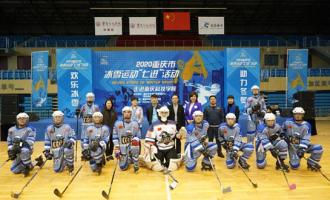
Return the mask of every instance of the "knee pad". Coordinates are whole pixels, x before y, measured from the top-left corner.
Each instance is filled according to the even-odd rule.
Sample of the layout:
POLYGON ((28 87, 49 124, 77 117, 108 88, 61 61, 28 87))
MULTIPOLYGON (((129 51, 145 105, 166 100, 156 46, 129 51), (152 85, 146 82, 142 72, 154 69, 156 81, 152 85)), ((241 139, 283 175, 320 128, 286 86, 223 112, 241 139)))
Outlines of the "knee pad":
POLYGON ((183 160, 183 156, 179 157, 181 158, 175 159, 170 159, 169 167, 167 168, 171 171, 174 171, 178 169, 181 165, 183 160))
POLYGON ((226 160, 226 164, 228 169, 233 169, 235 167, 235 163, 234 160, 226 160))
POLYGON ((294 170, 299 168, 300 164, 301 163, 292 163, 290 160, 289 163, 291 167, 291 169, 295 169, 294 170))
POLYGON ((262 160, 256 160, 257 168, 260 169, 264 169, 266 166, 266 160, 264 159, 260 159, 262 160))

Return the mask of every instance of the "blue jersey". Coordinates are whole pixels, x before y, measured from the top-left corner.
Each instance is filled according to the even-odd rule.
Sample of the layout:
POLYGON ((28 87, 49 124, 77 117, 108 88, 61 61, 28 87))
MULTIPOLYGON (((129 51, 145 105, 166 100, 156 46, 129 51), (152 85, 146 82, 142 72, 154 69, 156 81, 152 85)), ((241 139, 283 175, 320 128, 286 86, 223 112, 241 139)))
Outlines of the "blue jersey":
POLYGON ((283 123, 283 132, 284 132, 286 137, 289 138, 290 142, 295 145, 299 145, 299 147, 306 148, 310 145, 311 130, 311 126, 308 122, 304 121, 301 123, 300 124, 295 122, 296 121, 292 118, 290 118, 283 123))
POLYGON ((13 145, 13 139, 16 137, 20 138, 21 140, 26 142, 30 147, 30 149, 33 149, 34 141, 35 143, 36 133, 36 129, 32 127, 28 126, 27 126, 23 128, 18 128, 17 126, 13 126, 8 130, 8 134, 7 139, 8 149, 11 149, 13 145))
POLYGON ((233 148, 238 151, 240 148, 242 144, 241 130, 239 125, 240 124, 236 123, 232 126, 230 126, 226 123, 222 123, 219 128, 218 130, 219 136, 219 141, 222 142, 227 142, 232 140, 233 144, 233 148))

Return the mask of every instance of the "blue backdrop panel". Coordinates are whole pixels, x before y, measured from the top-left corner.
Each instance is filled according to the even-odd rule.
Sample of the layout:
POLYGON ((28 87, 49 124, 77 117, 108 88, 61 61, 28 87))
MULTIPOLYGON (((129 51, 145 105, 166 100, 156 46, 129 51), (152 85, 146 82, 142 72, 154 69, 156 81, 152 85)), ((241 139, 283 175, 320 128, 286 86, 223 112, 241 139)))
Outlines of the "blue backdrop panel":
POLYGON ((224 56, 223 51, 116 51, 112 52, 108 51, 95 51, 93 58, 93 90, 97 96, 96 100, 98 104, 102 106, 107 98, 113 98, 117 109, 121 109, 124 105, 129 105, 130 97, 134 95, 138 97, 142 107, 146 108, 150 102, 150 95, 155 93, 159 96, 160 104, 166 104, 170 102, 172 93, 176 93, 179 95, 181 102, 188 100, 188 94, 192 91, 196 91, 199 96, 198 100, 203 104, 206 105, 207 100, 210 95, 217 95, 222 103, 223 93, 223 76, 224 56))
POLYGON ((225 75, 225 98, 229 95, 234 95, 236 104, 243 110, 245 106, 247 97, 252 95, 250 88, 254 85, 260 85, 260 48, 226 48, 225 51, 226 60, 225 75))
POLYGON ((288 92, 287 98, 287 102, 288 106, 291 106, 293 102, 293 94, 299 91, 303 91, 307 89, 307 84, 308 62, 308 49, 288 49, 288 63, 287 94, 288 92))
POLYGON ((92 91, 92 51, 89 49, 56 49, 57 73, 58 94, 59 106, 59 110, 63 111, 67 117, 74 117, 75 109, 79 106, 81 99, 85 100, 86 93, 92 91))
POLYGON ((32 99, 32 107, 34 108, 38 108, 46 106, 47 100, 48 77, 48 63, 49 65, 48 56, 48 51, 38 51, 36 52, 32 52, 31 56, 32 62, 32 91, 31 95, 32 99))

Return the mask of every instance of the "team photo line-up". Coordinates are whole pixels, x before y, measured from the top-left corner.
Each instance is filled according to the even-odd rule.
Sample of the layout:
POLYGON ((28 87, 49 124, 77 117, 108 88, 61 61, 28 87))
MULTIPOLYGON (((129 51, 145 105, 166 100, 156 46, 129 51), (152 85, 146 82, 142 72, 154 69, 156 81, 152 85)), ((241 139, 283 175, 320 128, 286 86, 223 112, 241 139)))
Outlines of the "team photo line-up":
MULTIPOLYGON (((88 161, 92 171, 100 175, 107 161, 116 160, 115 169, 118 164, 120 169, 126 171, 132 164, 134 172, 138 173, 140 166, 156 171, 162 171, 167 174, 176 170, 183 164, 187 172, 193 172, 197 165, 197 161, 201 156, 201 169, 215 171, 215 167, 212 161, 216 155, 224 160, 228 169, 233 169, 237 165, 246 174, 250 167, 249 160, 255 150, 257 168, 262 169, 266 167, 266 155, 268 150, 276 163, 276 170, 282 170, 284 174, 299 168, 301 159, 306 160, 308 169, 322 173, 320 162, 323 151, 321 144, 311 144, 311 125, 303 119, 305 112, 302 107, 295 107, 292 111, 293 117, 288 119, 280 126, 276 121, 276 114, 266 109, 266 105, 258 86, 254 85, 251 89, 253 95, 247 99, 244 112, 248 115, 247 126, 247 132, 244 133, 237 122, 240 114, 240 109, 236 106, 232 94, 227 97, 227 105, 224 109, 217 105, 216 96, 209 96, 209 105, 203 111, 201 105, 197 100, 197 93, 191 92, 189 96, 189 102, 184 105, 179 104, 179 99, 177 95, 172 95, 172 103, 167 106, 159 106, 157 94, 150 95, 151 105, 144 111, 138 104, 138 98, 133 96, 131 100, 131 106, 125 106, 121 108, 122 118, 118 119, 112 99, 107 99, 102 112, 98 105, 94 104, 95 97, 92 92, 86 93, 86 102, 81 108, 76 110, 76 116, 83 119, 81 135, 81 161, 88 161), (144 142, 141 143, 142 125, 145 112, 149 125, 144 142), (181 139, 185 139, 184 151, 181 152, 181 139), (242 138, 246 134, 246 142, 242 138), (305 154, 311 154, 307 158, 305 154)), ((31 158, 36 137, 36 130, 29 125, 29 116, 25 112, 16 115, 17 123, 8 130, 7 142, 8 146, 8 158, 7 162, 12 161, 10 170, 16 174, 24 174, 24 177, 29 176, 31 170, 36 166, 40 168, 49 160, 53 160, 53 172, 60 172, 67 170, 73 176, 74 164, 77 153, 76 133, 64 120, 64 114, 61 110, 52 113, 53 123, 48 126, 45 131, 43 156, 39 156, 33 163, 31 158)), ((75 174, 79 173, 80 167, 75 174)))

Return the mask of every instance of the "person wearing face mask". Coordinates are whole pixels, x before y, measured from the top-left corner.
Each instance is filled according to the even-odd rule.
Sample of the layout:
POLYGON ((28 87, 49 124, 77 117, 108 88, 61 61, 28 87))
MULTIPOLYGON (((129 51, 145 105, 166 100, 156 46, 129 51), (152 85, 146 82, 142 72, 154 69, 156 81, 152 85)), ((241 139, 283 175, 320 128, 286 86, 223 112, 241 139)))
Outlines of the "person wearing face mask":
POLYGON ((160 119, 152 124, 149 128, 146 135, 145 142, 145 153, 143 159, 146 167, 151 169, 155 171, 161 171, 165 168, 171 171, 177 170, 182 163, 182 156, 178 157, 175 148, 175 138, 181 139, 183 135, 181 130, 179 134, 176 128, 176 124, 173 120, 168 120, 169 113, 169 109, 165 106, 164 106, 157 110, 160 119))
POLYGON ((236 116, 232 113, 228 113, 226 116, 226 122, 222 123, 219 128, 219 139, 220 143, 226 151, 226 164, 228 169, 233 169, 236 165, 237 160, 238 164, 244 169, 248 170, 250 166, 247 162, 247 161, 251 156, 253 152, 253 147, 252 143, 244 143, 242 140, 240 127, 238 123, 236 123, 236 116), (243 152, 243 155, 238 155, 239 151, 243 152))
POLYGON ((120 169, 124 171, 128 169, 130 163, 133 163, 134 172, 137 173, 139 169, 139 163, 138 161, 140 149, 140 143, 141 133, 138 122, 132 119, 132 108, 126 105, 122 110, 123 119, 115 122, 113 133, 113 139, 115 156, 119 161, 119 165, 120 169))
POLYGON ((45 147, 44 154, 46 159, 51 160, 53 159, 53 170, 56 172, 62 172, 66 167, 71 174, 74 169, 74 153, 75 133, 73 129, 68 124, 64 124, 64 113, 61 111, 54 111, 52 115, 53 119, 53 124, 49 125, 46 130, 45 137, 45 147))
POLYGON ((286 141, 288 145, 289 151, 289 159, 290 159, 289 163, 292 169, 298 169, 300 165, 300 161, 306 153, 311 154, 307 159, 307 168, 313 171, 319 171, 321 167, 319 163, 321 159, 323 152, 323 147, 318 144, 311 144, 311 125, 303 119, 305 112, 302 107, 295 107, 292 112, 293 114, 293 118, 287 119, 282 126, 283 130, 283 137, 286 141))
POLYGON ((192 116, 195 111, 198 111, 196 110, 202 111, 202 106, 200 102, 198 102, 198 94, 194 91, 189 94, 189 103, 185 104, 185 118, 187 122, 187 124, 189 124, 193 122, 193 116, 192 116))
MULTIPOLYGON (((82 141, 84 137, 85 139, 86 131, 88 126, 93 125, 92 115, 96 112, 99 112, 100 110, 98 105, 94 104, 95 98, 95 97, 94 93, 90 92, 89 91, 86 95, 86 104, 85 104, 80 108, 82 109, 77 109, 76 112, 80 114, 77 114, 83 119, 81 133, 81 147, 83 150, 83 143, 82 141)), ((82 159, 83 161, 83 156, 82 159)))
POLYGON ((104 108, 102 112, 103 116, 103 124, 109 127, 110 134, 109 141, 107 144, 106 153, 106 159, 107 161, 115 159, 112 157, 114 145, 112 140, 113 136, 113 130, 114 124, 117 119, 117 114, 114 107, 112 99, 107 99, 105 103, 105 104, 104 108))
POLYGON ((194 120, 192 124, 187 125, 187 138, 185 146, 185 159, 184 159, 187 172, 188 171, 193 171, 196 167, 198 158, 202 155, 204 156, 202 160, 202 170, 213 170, 209 159, 212 159, 215 155, 217 151, 217 144, 213 142, 207 141, 209 124, 206 120, 203 120, 203 112, 199 111, 195 111, 193 115, 194 120))
POLYGON ((152 94, 150 98, 151 98, 150 101, 151 105, 147 108, 146 115, 147 113, 147 118, 149 125, 150 125, 155 122, 159 120, 159 115, 158 117, 157 109, 161 108, 160 107, 160 105, 158 103, 158 96, 156 94, 152 94))
POLYGON ((265 101, 262 95, 260 95, 260 90, 259 86, 255 85, 254 84, 251 88, 252 96, 248 98, 247 99, 245 107, 246 108, 246 112, 248 115, 247 138, 247 142, 251 142, 253 145, 255 135, 256 133, 256 129, 258 125, 263 123, 263 119, 265 114, 267 110, 265 101))
POLYGON ((227 100, 227 105, 224 110, 224 115, 228 114, 229 113, 234 113, 236 117, 236 120, 238 123, 239 119, 240 111, 238 106, 235 103, 234 96, 232 95, 228 95, 227 100))
POLYGON ((83 148, 82 155, 84 159, 85 160, 89 161, 92 171, 97 173, 99 175, 101 174, 103 166, 105 165, 105 158, 104 154, 106 149, 106 144, 108 143, 109 137, 109 130, 107 126, 102 124, 103 116, 101 112, 95 112, 92 116, 93 125, 89 126, 87 129, 85 137, 83 140, 83 148))
MULTIPOLYGON (((28 114, 24 113, 19 113, 16 117, 17 122, 16 126, 11 127, 8 131, 7 141, 8 147, 8 156, 10 160, 13 160, 12 165, 10 169, 14 174, 18 174, 22 173, 26 176, 28 176, 30 172, 34 167, 31 161, 31 156, 33 152, 33 148, 36 136, 36 132, 35 128, 28 126, 29 118, 28 114)), ((38 166, 41 166, 42 163, 38 163, 38 166)))
POLYGON ((288 146, 284 139, 280 137, 282 133, 282 129, 280 125, 276 123, 276 116, 272 113, 266 113, 264 117, 265 123, 259 125, 257 129, 256 142, 256 163, 258 168, 261 169, 265 168, 267 163, 266 160, 266 155, 267 151, 270 151, 272 156, 276 159, 276 170, 282 169, 287 172, 289 172, 289 166, 284 163, 284 161, 287 157, 288 146))

